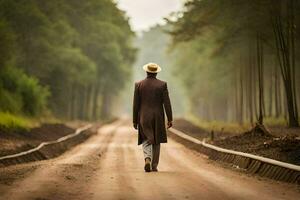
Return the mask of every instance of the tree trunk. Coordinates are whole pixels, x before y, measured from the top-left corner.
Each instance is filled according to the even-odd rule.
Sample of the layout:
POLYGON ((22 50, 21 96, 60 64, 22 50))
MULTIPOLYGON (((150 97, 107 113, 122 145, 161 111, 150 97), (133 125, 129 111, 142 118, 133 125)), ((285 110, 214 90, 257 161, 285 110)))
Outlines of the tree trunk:
POLYGON ((84 112, 84 107, 85 103, 84 105, 85 95, 85 90, 83 86, 80 86, 78 90, 77 96, 78 98, 78 118, 82 120, 84 117, 83 118, 84 112))
POLYGON ((235 119, 238 123, 239 121, 239 111, 240 113, 239 104, 239 91, 238 87, 239 83, 238 78, 238 71, 236 67, 235 80, 236 80, 235 83, 236 81, 235 86, 235 112, 236 110, 235 115, 235 119))
POLYGON ((96 82, 94 90, 94 93, 92 107, 93 111, 92 114, 93 120, 96 120, 98 116, 97 114, 98 112, 98 101, 99 91, 100 87, 98 82, 96 82))
POLYGON ((108 119, 110 117, 111 107, 111 101, 110 101, 111 99, 109 94, 107 90, 104 90, 103 95, 102 93, 102 98, 101 113, 101 118, 104 119, 108 119))
POLYGON ((85 111, 84 119, 89 120, 92 118, 90 116, 91 112, 90 104, 91 102, 91 98, 92 92, 91 94, 92 88, 92 86, 90 85, 88 85, 86 91, 86 95, 85 104, 84 108, 85 106, 85 110, 84 113, 85 111))
POLYGON ((275 66, 275 72, 274 76, 275 88, 275 116, 276 118, 280 118, 278 117, 281 116, 281 92, 280 81, 278 77, 278 66, 275 66))
POLYGON ((268 110, 268 117, 272 117, 273 115, 273 93, 274 87, 273 89, 274 83, 274 73, 273 66, 270 71, 270 75, 269 88, 269 99, 268 103, 269 101, 268 110))
POLYGON ((263 47, 259 33, 257 35, 256 41, 257 39, 257 62, 258 74, 259 92, 259 112, 258 123, 262 125, 263 123, 263 97, 264 99, 263 92, 263 57, 263 47))
POLYGON ((70 119, 73 120, 74 120, 76 116, 75 112, 77 111, 75 111, 76 107, 75 102, 76 86, 75 84, 72 84, 71 89, 72 87, 71 92, 71 103, 70 101, 71 106, 70 119))
POLYGON ((249 64, 248 71, 249 69, 248 84, 248 98, 247 96, 248 103, 248 107, 249 113, 248 111, 249 116, 249 120, 251 125, 253 126, 253 94, 253 87, 252 89, 253 83, 253 66, 252 57, 252 53, 251 42, 249 45, 249 55, 248 53, 249 59, 249 64))
POLYGON ((253 115, 254 117, 253 110, 253 97, 254 99, 253 95, 254 97, 253 88, 253 70, 252 55, 251 57, 250 60, 251 58, 250 72, 249 81, 250 79, 249 86, 249 102, 250 118, 250 122, 252 126, 254 122, 253 115))
POLYGON ((243 124, 244 118, 243 119, 244 112, 244 108, 243 110, 244 104, 243 89, 244 89, 243 78, 243 73, 242 62, 239 63, 241 64, 240 71, 240 117, 239 115, 240 120, 240 124, 243 124))
POLYGON ((296 27, 295 22, 294 3, 294 0, 290 0, 289 5, 289 11, 290 15, 289 19, 289 25, 290 37, 291 55, 290 60, 291 58, 291 79, 293 98, 294 106, 294 110, 295 118, 297 122, 297 123, 299 127, 298 120, 298 109, 297 100, 296 83, 295 85, 296 79, 296 57, 295 38, 295 31, 296 27))
POLYGON ((281 12, 276 12, 273 21, 273 29, 275 37, 275 41, 277 53, 277 57, 279 61, 281 72, 282 77, 284 84, 288 114, 289 127, 299 127, 297 106, 297 102, 295 100, 296 96, 294 88, 295 78, 294 68, 295 66, 295 50, 294 39, 295 41, 294 30, 295 27, 294 22, 294 10, 293 6, 294 0, 289 0, 287 8, 288 8, 287 26, 287 30, 288 31, 284 32, 283 18, 281 12))

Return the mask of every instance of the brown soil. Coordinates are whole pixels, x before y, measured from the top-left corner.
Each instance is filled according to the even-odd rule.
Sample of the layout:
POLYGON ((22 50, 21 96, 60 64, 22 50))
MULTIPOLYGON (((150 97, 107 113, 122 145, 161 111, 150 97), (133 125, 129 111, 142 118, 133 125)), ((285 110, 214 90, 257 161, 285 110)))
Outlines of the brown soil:
POLYGON ((240 135, 235 136, 226 138, 221 140, 214 141, 213 143, 218 146, 234 150, 253 154, 274 159, 277 160, 294 164, 300 165, 300 140, 295 136, 288 135, 277 137, 267 133, 257 130, 246 132, 240 135))
MULTIPOLYGON (((178 118, 174 120, 173 127, 195 138, 199 139, 210 138, 212 133, 209 131, 203 129, 189 121, 182 118, 178 118)), ((225 137, 236 135, 236 133, 227 132, 223 131, 215 131, 213 132, 214 138, 227 138, 225 137)))
POLYGON ((54 200, 121 199, 136 200, 184 199, 229 200, 236 199, 251 200, 255 199, 272 200, 299 200, 299 191, 296 186, 280 183, 262 178, 257 178, 221 167, 201 154, 191 150, 169 138, 169 143, 161 145, 161 154, 158 172, 144 173, 144 160, 141 146, 137 146, 137 133, 132 127, 130 120, 125 123, 119 122, 101 127, 98 132, 83 143, 78 145, 58 158, 44 161, 0 168, 0 200, 29 200, 37 199, 54 200))
MULTIPOLYGON (((281 161, 286 162, 293 164, 300 165, 300 129, 292 129, 281 127, 271 127, 266 130, 256 129, 237 135, 231 136, 233 135, 227 134, 215 133, 215 140, 210 143, 224 148, 257 155, 281 161)), ((174 121, 174 128, 184 132, 191 136, 199 139, 210 138, 210 133, 204 132, 206 131, 183 119, 179 119, 174 121)))
POLYGON ((173 125, 174 128, 179 130, 191 136, 199 139, 203 139, 209 137, 210 134, 203 129, 202 129, 194 124, 184 119, 180 118, 174 120, 173 125))
POLYGON ((29 131, 19 130, 8 130, 4 128, 0 127, 0 156, 3 156, 13 154, 27 150, 31 149, 42 142, 55 140, 59 138, 74 132, 75 130, 63 124, 42 124, 40 127, 34 128, 29 131))
POLYGON ((300 137, 300 128, 289 128, 281 126, 271 126, 273 127, 268 127, 268 129, 272 134, 273 135, 277 137, 284 136, 295 136, 300 137))

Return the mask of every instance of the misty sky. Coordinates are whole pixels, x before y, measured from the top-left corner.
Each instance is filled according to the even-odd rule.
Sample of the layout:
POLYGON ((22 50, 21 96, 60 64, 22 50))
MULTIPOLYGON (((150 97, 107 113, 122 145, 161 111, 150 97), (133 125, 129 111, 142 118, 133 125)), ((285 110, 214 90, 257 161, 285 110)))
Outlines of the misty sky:
POLYGON ((117 0, 119 8, 125 11, 130 18, 130 22, 131 26, 134 31, 141 31, 146 30, 150 27, 158 23, 162 23, 162 19, 170 14, 171 12, 180 10, 182 8, 183 0, 117 0))

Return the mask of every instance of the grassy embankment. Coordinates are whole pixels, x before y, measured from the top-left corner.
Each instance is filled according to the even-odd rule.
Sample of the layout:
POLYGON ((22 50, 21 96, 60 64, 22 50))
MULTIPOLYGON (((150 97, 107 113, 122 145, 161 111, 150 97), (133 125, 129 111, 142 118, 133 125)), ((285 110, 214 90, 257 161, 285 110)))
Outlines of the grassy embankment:
MULTIPOLYGON (((248 122, 249 123, 240 124, 231 122, 213 121, 208 121, 202 120, 194 116, 188 116, 187 119, 196 125, 205 130, 209 132, 213 131, 212 130, 216 132, 231 133, 237 134, 245 132, 251 129, 252 125, 248 122)), ((267 128, 270 127, 287 127, 287 121, 283 118, 267 118, 264 120, 264 124, 267 128)))
POLYGON ((6 112, 0 112, 0 129, 4 129, 9 132, 12 131, 26 131, 30 129, 31 128, 39 126, 42 123, 56 123, 60 121, 56 119, 51 117, 38 117, 40 118, 34 117, 30 117, 19 115, 13 114, 6 112))

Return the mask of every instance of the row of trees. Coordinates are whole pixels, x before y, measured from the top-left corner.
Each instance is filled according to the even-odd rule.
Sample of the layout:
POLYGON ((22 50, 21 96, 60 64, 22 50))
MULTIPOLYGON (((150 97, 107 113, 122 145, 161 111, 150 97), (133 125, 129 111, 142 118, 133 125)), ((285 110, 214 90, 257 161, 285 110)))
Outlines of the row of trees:
POLYGON ((96 119, 100 117, 104 118, 108 117, 114 101, 125 82, 130 79, 131 66, 134 61, 136 51, 131 42, 134 34, 131 30, 124 12, 119 10, 111 0, 88 0, 84 1, 78 0, 53 0, 49 1, 35 0, 0 0, 0 74, 1 78, 0 107, 1 111, 20 112, 32 115, 40 114, 48 105, 55 116, 72 119, 96 119), (27 95, 15 85, 31 87, 31 91, 27 91, 27 95), (23 77, 21 83, 16 77, 18 73, 23 77), (13 102, 15 95, 19 98, 18 102, 13 102), (33 111, 27 112, 27 107, 32 107, 33 111), (5 82, 4 77, 9 80, 5 82))
POLYGON ((179 13, 177 21, 172 20, 172 16, 168 21, 173 28, 170 34, 172 34, 174 51, 178 58, 175 64, 178 75, 184 84, 191 103, 193 113, 205 119, 213 120, 236 121, 243 123, 247 121, 252 123, 256 121, 262 124, 264 117, 286 118, 290 127, 299 127, 298 110, 299 96, 296 94, 300 92, 299 75, 300 68, 299 63, 300 33, 300 0, 248 0, 244 1, 228 0, 194 0, 186 2, 184 12, 179 13))

